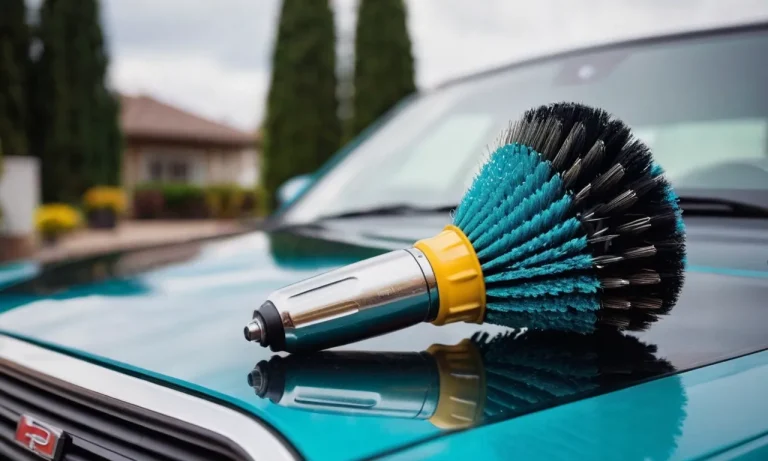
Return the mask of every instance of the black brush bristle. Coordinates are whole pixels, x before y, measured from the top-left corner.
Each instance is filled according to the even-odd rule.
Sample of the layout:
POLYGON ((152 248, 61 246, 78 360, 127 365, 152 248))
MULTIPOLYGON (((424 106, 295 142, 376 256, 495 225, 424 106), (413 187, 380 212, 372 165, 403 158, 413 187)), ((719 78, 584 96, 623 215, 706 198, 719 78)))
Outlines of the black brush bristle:
MULTIPOLYGON (((558 103, 529 110, 501 137, 502 145, 517 144, 531 148, 559 174, 573 201, 569 215, 578 218, 587 237, 595 271, 601 283, 601 311, 596 315, 599 322, 624 328, 642 328, 659 315, 666 314, 676 302, 684 282, 685 238, 681 214, 676 197, 660 166, 655 163, 650 149, 633 135, 627 125, 603 110, 576 103, 558 103)), ((489 312, 489 321, 510 325, 519 325, 519 320, 510 321, 516 315, 527 321, 525 312, 489 312)), ((573 311, 568 311, 559 322, 568 322, 573 311)))

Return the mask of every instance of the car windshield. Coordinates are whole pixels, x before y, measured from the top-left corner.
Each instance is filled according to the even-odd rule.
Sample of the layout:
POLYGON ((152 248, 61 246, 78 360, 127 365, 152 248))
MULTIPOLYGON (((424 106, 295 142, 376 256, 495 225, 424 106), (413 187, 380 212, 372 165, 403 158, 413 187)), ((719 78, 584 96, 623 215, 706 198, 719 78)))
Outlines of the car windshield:
POLYGON ((739 33, 702 35, 674 41, 662 40, 594 50, 536 61, 449 84, 409 100, 322 177, 285 214, 286 221, 310 221, 324 215, 394 204, 410 204, 421 207, 438 207, 457 203, 500 132, 529 107, 560 101, 573 101, 601 107, 629 123, 636 135, 652 147, 658 162, 666 169, 675 187, 694 190, 768 190, 768 62, 768 31, 749 30, 739 33))

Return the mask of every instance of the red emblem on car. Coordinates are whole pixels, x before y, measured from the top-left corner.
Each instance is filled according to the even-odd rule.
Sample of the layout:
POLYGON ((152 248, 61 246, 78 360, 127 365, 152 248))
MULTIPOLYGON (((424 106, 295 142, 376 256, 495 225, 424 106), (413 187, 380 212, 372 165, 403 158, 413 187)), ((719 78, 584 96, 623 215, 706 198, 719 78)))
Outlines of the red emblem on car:
POLYGON ((27 415, 22 415, 18 422, 15 437, 16 442, 22 445, 29 450, 48 460, 59 460, 63 448, 65 435, 62 430, 51 425, 40 421, 27 415))

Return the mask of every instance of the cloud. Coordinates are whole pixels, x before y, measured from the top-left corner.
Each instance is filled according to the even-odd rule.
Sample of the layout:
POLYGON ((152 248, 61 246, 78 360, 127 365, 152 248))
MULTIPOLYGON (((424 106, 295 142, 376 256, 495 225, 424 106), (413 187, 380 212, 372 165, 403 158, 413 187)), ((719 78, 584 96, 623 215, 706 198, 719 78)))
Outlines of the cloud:
MULTIPOLYGON (((111 80, 121 91, 150 93, 162 99, 218 120, 227 120, 240 128, 253 129, 262 119, 269 78, 269 69, 280 0, 104 0, 104 11, 112 59, 111 80)), ((500 0, 407 0, 409 27, 417 60, 416 75, 419 87, 430 87, 450 78, 505 64, 518 59, 573 47, 659 33, 768 19, 768 4, 763 0, 620 0, 539 0, 535 2, 500 0)), ((337 26, 338 52, 347 57, 353 50, 356 0, 331 0, 337 26)))
POLYGON ((203 116, 247 130, 252 130, 262 115, 264 101, 268 85, 269 73, 267 69, 239 70, 226 67, 213 58, 204 56, 167 56, 163 54, 144 53, 144 54, 122 56, 113 62, 111 72, 113 85, 126 94, 147 94, 203 116))
POLYGON ((103 4, 109 38, 117 55, 124 53, 150 52, 173 56, 206 55, 228 68, 239 69, 268 68, 270 63, 272 43, 279 12, 279 0, 222 0, 213 2, 205 0, 105 0, 103 4))
POLYGON ((116 89, 129 94, 148 94, 198 114, 248 130, 254 130, 263 116, 263 109, 268 83, 273 37, 277 22, 279 2, 275 0, 224 0, 213 2, 196 0, 104 0, 103 5, 105 30, 112 60, 109 80, 116 89))
POLYGON ((613 0, 540 0, 534 2, 442 0, 436 1, 410 0, 410 28, 418 61, 417 69, 421 86, 430 86, 449 78, 508 63, 519 59, 571 48, 622 39, 744 22, 768 18, 768 5, 762 0, 678 0, 671 2, 664 0, 625 1, 613 0))

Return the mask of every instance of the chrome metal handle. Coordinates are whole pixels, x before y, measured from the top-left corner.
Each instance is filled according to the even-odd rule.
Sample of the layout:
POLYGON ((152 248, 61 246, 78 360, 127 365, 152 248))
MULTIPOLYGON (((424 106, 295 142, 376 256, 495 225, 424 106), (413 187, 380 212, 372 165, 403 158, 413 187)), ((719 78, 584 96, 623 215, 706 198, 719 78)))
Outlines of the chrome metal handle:
POLYGON ((434 318, 439 307, 436 281, 431 267, 425 255, 418 249, 411 248, 390 252, 306 279, 273 292, 264 305, 254 315, 254 319, 245 329, 246 338, 278 351, 295 352, 306 349, 326 348, 359 340, 400 329, 434 318))

